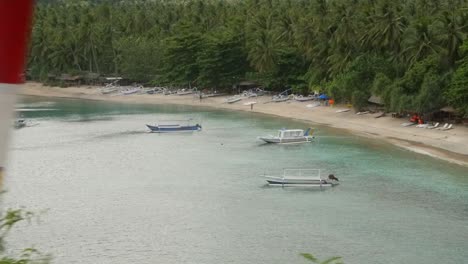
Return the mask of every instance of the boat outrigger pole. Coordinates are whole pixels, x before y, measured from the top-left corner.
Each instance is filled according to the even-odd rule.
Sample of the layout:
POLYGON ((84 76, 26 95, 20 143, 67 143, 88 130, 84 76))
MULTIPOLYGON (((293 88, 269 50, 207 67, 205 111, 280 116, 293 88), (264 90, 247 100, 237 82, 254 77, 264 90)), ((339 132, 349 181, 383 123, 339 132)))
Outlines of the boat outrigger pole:
POLYGON ((30 33, 30 26, 33 9, 33 0, 25 0, 3 1, 0 1, 0 186, 3 182, 3 174, 6 161, 6 156, 8 140, 8 135, 12 125, 11 121, 13 116, 17 90, 24 81, 24 69, 26 58, 26 53, 27 43, 30 33))

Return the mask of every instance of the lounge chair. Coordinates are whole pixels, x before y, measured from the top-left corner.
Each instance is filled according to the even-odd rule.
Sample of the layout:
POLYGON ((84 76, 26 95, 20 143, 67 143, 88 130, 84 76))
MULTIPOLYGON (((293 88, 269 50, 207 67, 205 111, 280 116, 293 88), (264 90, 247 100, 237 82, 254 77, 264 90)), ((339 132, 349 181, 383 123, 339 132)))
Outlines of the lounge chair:
POLYGON ((449 130, 453 128, 453 124, 448 125, 447 127, 440 129, 443 130, 449 130))
POLYGON ((437 128, 439 126, 439 122, 435 123, 434 125, 426 127, 426 128, 431 129, 437 128))
POLYGON ((438 129, 441 130, 439 129, 444 129, 448 127, 450 125, 448 123, 444 123, 446 124, 442 127, 435 128, 438 129))
POLYGON ((409 122, 405 123, 403 123, 400 125, 406 127, 410 126, 415 125, 415 123, 409 122))
POLYGON ((415 126, 418 128, 426 128, 430 125, 428 124, 419 124, 415 126))

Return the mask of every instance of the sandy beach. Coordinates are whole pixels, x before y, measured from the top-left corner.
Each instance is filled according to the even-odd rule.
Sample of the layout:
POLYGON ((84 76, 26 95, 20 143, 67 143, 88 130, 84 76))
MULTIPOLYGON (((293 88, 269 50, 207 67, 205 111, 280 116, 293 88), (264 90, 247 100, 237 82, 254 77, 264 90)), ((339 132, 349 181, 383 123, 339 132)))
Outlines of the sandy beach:
POLYGON ((273 103, 270 96, 264 96, 256 98, 247 98, 232 104, 225 103, 227 96, 205 98, 201 101, 193 95, 151 95, 147 94, 119 95, 102 95, 98 87, 92 86, 85 86, 64 88, 43 86, 41 83, 27 82, 19 93, 23 95, 87 99, 131 103, 158 104, 178 104, 244 111, 250 111, 306 121, 346 130, 360 136, 369 137, 386 141, 405 149, 468 167, 468 128, 461 125, 455 125, 453 130, 445 130, 416 128, 415 126, 405 127, 400 125, 409 121, 405 118, 394 118, 387 116, 375 118, 376 114, 356 115, 352 109, 347 112, 337 113, 337 110, 348 109, 344 106, 325 107, 321 106, 311 108, 305 107, 312 102, 299 102, 291 100, 279 103, 273 103), (252 111, 248 105, 243 104, 249 102, 256 102, 252 111))

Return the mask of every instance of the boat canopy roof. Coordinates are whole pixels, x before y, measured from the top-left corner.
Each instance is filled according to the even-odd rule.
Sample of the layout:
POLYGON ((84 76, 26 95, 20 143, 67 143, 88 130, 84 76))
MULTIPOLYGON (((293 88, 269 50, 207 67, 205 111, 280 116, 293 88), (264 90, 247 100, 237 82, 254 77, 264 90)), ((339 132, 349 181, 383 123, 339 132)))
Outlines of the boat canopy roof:
POLYGON ((288 137, 303 136, 304 134, 304 130, 300 129, 292 129, 290 130, 279 130, 279 136, 282 137, 288 137))

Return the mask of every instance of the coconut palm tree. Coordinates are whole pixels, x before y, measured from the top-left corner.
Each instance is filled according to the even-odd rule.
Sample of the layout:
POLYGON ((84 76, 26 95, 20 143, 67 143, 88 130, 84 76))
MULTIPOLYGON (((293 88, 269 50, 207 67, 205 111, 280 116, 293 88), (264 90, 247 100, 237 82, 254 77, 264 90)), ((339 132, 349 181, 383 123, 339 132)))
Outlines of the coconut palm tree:
POLYGON ((430 18, 428 17, 422 17, 412 22, 406 30, 405 30, 403 38, 403 46, 402 55, 405 61, 411 66, 416 62, 432 54, 440 54, 442 50, 440 46, 437 43, 436 34, 430 18))

